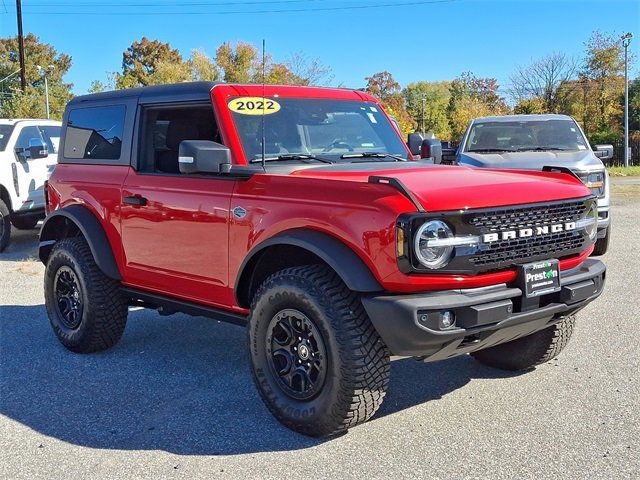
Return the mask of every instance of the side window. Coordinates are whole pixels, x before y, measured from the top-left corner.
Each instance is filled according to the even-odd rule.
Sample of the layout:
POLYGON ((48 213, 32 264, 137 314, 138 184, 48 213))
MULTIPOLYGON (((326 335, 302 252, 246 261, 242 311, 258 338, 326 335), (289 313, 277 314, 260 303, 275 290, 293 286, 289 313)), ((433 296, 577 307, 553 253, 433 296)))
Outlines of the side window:
POLYGON ((71 110, 68 117, 64 148, 64 157, 71 159, 116 160, 120 159, 126 109, 125 105, 115 105, 113 106, 81 108, 71 110))
POLYGON ((178 158, 179 144, 184 140, 208 140, 220 142, 220 137, 211 105, 196 105, 185 107, 148 107, 143 111, 142 120, 141 138, 138 167, 139 171, 160 173, 179 174, 178 158))
POLYGON ((53 153, 54 154, 58 153, 59 144, 61 132, 61 126, 43 126, 38 126, 42 137, 46 144, 47 144, 49 153, 53 153))
POLYGON ((43 141, 38 128, 34 126, 27 126, 22 129, 16 141, 15 148, 24 149, 28 149, 30 140, 43 141))

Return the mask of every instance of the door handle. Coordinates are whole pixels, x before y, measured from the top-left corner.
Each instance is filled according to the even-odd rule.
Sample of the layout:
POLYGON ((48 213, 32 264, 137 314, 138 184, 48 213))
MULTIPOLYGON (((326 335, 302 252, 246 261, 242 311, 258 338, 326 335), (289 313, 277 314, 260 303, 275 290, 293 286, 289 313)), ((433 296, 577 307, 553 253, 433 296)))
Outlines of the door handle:
POLYGON ((123 198, 123 203, 132 205, 137 206, 146 206, 147 204, 147 199, 143 197, 139 196, 129 196, 123 198))

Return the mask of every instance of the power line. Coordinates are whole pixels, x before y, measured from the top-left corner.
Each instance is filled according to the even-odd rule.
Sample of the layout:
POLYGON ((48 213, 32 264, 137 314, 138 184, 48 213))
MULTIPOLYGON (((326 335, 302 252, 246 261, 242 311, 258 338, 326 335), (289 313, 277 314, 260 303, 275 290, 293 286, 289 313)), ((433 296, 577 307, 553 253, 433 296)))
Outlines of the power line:
POLYGON ((262 1, 258 0, 240 1, 207 1, 185 2, 172 0, 158 4, 158 0, 152 0, 145 2, 138 0, 138 3, 134 2, 121 3, 113 2, 108 3, 86 2, 59 3, 53 2, 46 2, 42 3, 36 2, 28 2, 24 5, 29 7, 36 6, 40 7, 44 6, 49 7, 75 7, 79 6, 96 7, 122 7, 126 8, 139 6, 148 7, 196 6, 218 6, 257 5, 280 4, 299 3, 316 2, 321 0, 270 0, 262 1))
POLYGON ((334 11, 396 7, 415 6, 431 4, 440 4, 456 2, 460 0, 424 0, 422 1, 416 1, 392 3, 356 5, 312 8, 297 8, 254 10, 196 11, 185 12, 181 11, 159 12, 117 12, 113 11, 75 12, 71 11, 65 12, 57 11, 53 12, 49 11, 45 12, 27 11, 31 15, 77 15, 120 16, 132 16, 187 15, 221 15, 244 14, 286 13, 305 12, 334 11))

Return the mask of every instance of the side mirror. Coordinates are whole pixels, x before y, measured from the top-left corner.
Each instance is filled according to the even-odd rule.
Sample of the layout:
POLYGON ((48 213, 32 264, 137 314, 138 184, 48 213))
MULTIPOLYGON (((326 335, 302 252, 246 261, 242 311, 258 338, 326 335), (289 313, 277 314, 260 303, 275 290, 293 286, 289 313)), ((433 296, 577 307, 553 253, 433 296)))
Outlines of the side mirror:
POLYGON ((29 142, 29 148, 28 148, 30 159, 46 158, 49 154, 47 145, 43 140, 39 139, 30 139, 29 142))
POLYGON ((408 135, 407 145, 410 151, 414 155, 421 155, 421 149, 422 143, 425 138, 421 133, 415 132, 408 135))
POLYGON ((188 174, 201 173, 208 173, 213 174, 228 173, 231 166, 231 153, 228 147, 212 141, 200 140, 186 140, 179 143, 179 167, 180 173, 188 174))
POLYGON ((594 155, 602 160, 607 160, 613 158, 613 146, 610 144, 602 144, 600 145, 594 145, 593 147, 594 155))
POLYGON ((40 139, 35 139, 29 139, 29 147, 25 148, 21 147, 16 147, 15 152, 19 160, 19 161, 23 162, 31 159, 35 159, 44 158, 48 156, 48 148, 46 144, 40 139))

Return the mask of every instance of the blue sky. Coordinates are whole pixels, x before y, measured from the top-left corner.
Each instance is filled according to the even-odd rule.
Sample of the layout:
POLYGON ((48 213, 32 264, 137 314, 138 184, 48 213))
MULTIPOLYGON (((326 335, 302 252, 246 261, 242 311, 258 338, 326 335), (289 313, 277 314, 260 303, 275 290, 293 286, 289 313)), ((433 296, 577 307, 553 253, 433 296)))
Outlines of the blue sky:
MULTIPOLYGON (((258 46, 265 37, 268 51, 278 62, 297 51, 319 59, 333 69, 334 83, 356 88, 364 86, 364 77, 380 70, 389 70, 403 86, 411 81, 452 79, 464 71, 496 78, 505 86, 515 65, 524 64, 555 51, 564 52, 578 57, 584 52, 584 43, 595 28, 618 35, 631 30, 636 36, 630 49, 638 59, 632 75, 637 75, 640 56, 640 0, 581 1, 577 0, 535 1, 433 0, 429 3, 415 0, 196 0, 23 0, 24 29, 73 57, 73 65, 66 79, 74 84, 75 93, 84 93, 93 79, 106 80, 107 72, 119 70, 123 51, 132 41, 144 35, 169 42, 187 57, 191 49, 200 48, 213 55, 218 45, 226 41, 250 41, 258 46)), ((0 36, 16 35, 15 0, 0 0, 0 36)))

